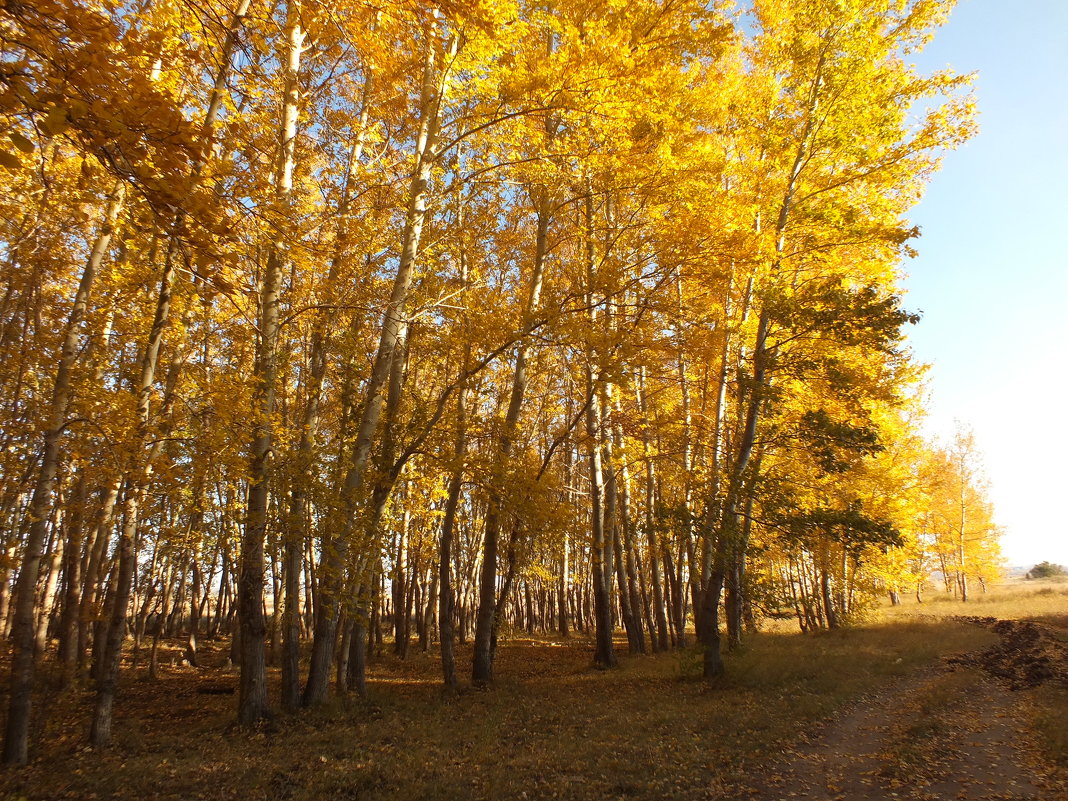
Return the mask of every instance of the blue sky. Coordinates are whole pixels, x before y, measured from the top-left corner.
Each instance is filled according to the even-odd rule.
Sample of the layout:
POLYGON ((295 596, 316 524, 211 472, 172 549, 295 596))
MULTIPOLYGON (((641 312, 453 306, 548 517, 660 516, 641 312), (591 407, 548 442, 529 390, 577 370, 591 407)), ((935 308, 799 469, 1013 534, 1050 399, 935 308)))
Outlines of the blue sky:
POLYGON ((956 419, 972 427, 982 450, 999 523, 1007 530, 1002 546, 1010 564, 1030 564, 1046 559, 1068 565, 1068 357, 1068 76, 1068 0, 960 0, 951 18, 916 63, 925 70, 950 66, 960 72, 979 72, 975 89, 980 110, 980 134, 961 149, 948 154, 911 219, 922 228, 918 257, 908 262, 907 308, 923 310, 923 321, 909 331, 916 358, 931 365, 930 433, 949 439, 956 419))

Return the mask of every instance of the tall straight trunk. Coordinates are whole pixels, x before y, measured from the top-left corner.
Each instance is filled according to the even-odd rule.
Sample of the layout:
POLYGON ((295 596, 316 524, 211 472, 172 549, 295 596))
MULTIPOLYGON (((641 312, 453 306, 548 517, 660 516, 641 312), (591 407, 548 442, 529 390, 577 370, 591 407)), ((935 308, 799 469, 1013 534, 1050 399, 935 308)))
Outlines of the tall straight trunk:
POLYGON ((678 561, 672 562, 670 550, 666 551, 665 567, 669 572, 674 592, 675 614, 677 630, 677 647, 682 648, 686 647, 686 624, 688 613, 688 599, 687 588, 689 583, 685 580, 688 570, 693 571, 692 563, 688 563, 689 550, 684 542, 679 542, 678 547, 678 561))
POLYGON ((304 601, 302 623, 305 631, 309 631, 314 621, 315 611, 317 607, 318 582, 313 550, 313 543, 308 539, 305 543, 305 551, 303 560, 304 586, 304 601))
MULTIPOLYGON (((384 433, 376 459, 376 479, 370 493, 371 507, 365 532, 365 541, 370 552, 379 552, 381 537, 381 521, 403 464, 396 463, 397 437, 396 426, 407 373, 407 323, 400 328, 392 357, 383 416, 384 433)), ((366 557, 359 553, 354 570, 345 571, 353 566, 343 562, 337 565, 337 573, 328 573, 328 578, 336 582, 337 595, 329 605, 322 599, 316 613, 311 662, 302 700, 304 707, 314 706, 325 700, 328 688, 330 661, 335 643, 338 617, 341 613, 341 597, 348 597, 357 586, 366 557), (351 591, 344 593, 346 585, 351 591)), ((394 607, 395 623, 400 622, 395 642, 402 658, 406 657, 408 644, 411 594, 403 592, 394 607)), ((402 544, 408 535, 410 508, 406 496, 400 537, 402 544)), ((406 573, 402 568, 397 575, 406 580, 406 573)))
POLYGON ((620 583, 621 594, 626 595, 629 600, 632 630, 628 630, 628 638, 632 653, 645 653, 645 641, 641 598, 639 587, 634 526, 631 511, 631 479, 621 421, 622 411, 620 400, 616 395, 614 402, 616 417, 612 424, 611 436, 615 458, 618 464, 617 475, 619 513, 618 518, 623 550, 624 579, 620 583))
POLYGON ((264 612, 264 548, 267 525, 269 481, 269 459, 273 438, 271 419, 275 410, 277 375, 277 354, 280 320, 279 299, 288 244, 283 233, 291 201, 299 107, 299 69, 305 34, 301 26, 301 5, 299 0, 291 0, 287 5, 285 31, 286 60, 283 76, 283 99, 275 180, 276 190, 275 205, 282 218, 276 238, 272 241, 266 262, 260 294, 259 325, 254 372, 256 383, 253 401, 255 420, 252 438, 246 521, 241 543, 238 611, 240 630, 240 671, 237 718, 241 724, 251 724, 269 715, 266 687, 266 622, 264 612))
POLYGON ((416 138, 415 159, 408 191, 408 204, 401 240, 400 258, 381 326, 380 336, 370 375, 364 390, 364 400, 350 460, 341 491, 345 513, 341 529, 322 541, 323 554, 310 669, 303 699, 304 705, 317 704, 324 698, 334 646, 339 605, 345 580, 345 569, 350 541, 354 537, 358 506, 365 500, 365 474, 382 416, 394 361, 405 337, 408 323, 407 304, 428 211, 430 178, 437 157, 436 144, 439 131, 440 85, 442 78, 437 65, 436 25, 430 24, 427 28, 419 108, 419 126, 416 138))
MULTIPOLYGON (((748 474, 757 439, 757 427, 772 378, 770 363, 774 354, 768 342, 771 319, 769 307, 765 303, 761 308, 751 357, 752 373, 749 379, 749 395, 744 412, 733 461, 728 472, 724 470, 722 502, 718 507, 713 498, 710 506, 718 511, 718 525, 711 521, 716 529, 706 531, 706 536, 715 538, 712 574, 701 600, 703 610, 714 618, 699 625, 699 631, 704 632, 704 676, 709 679, 723 673, 718 624, 718 607, 731 554, 745 552, 748 544, 742 541, 741 510, 738 506, 744 502, 743 494, 755 484, 754 477, 748 474)), ((794 204, 800 175, 808 163, 811 139, 818 123, 817 113, 822 95, 826 50, 820 56, 812 79, 805 116, 774 229, 774 256, 769 270, 773 279, 780 273, 785 252, 786 234, 794 204)))
POLYGON ((284 709, 291 711, 299 708, 300 696, 299 651, 300 645, 300 579, 305 539, 297 534, 305 526, 302 500, 297 502, 295 511, 291 504, 290 525, 284 545, 283 570, 284 592, 281 680, 281 704, 284 709), (295 521, 295 512, 300 514, 300 521, 295 521))
POLYGON ((64 557, 64 599, 62 615, 60 619, 58 657, 61 667, 61 684, 66 687, 74 678, 77 668, 78 622, 80 604, 80 591, 82 584, 82 554, 84 534, 84 512, 88 499, 87 480, 84 468, 80 468, 75 481, 73 503, 67 529, 67 541, 64 557))
POLYGON ((456 527, 457 509, 463 485, 463 460, 466 449, 466 420, 464 406, 464 392, 462 386, 457 397, 457 430, 454 451, 455 465, 449 482, 439 541, 438 582, 439 587, 438 606, 438 620, 441 662, 445 687, 451 692, 458 688, 454 648, 454 629, 455 597, 452 580, 452 550, 456 527))
POLYGON ((637 550, 635 555, 635 559, 638 576, 638 585, 639 597, 642 608, 643 622, 650 635, 650 643, 653 654, 659 650, 656 640, 656 631, 650 594, 646 577, 644 562, 641 551, 637 550))
POLYGON ((372 570, 361 582, 356 593, 356 607, 353 624, 348 665, 349 675, 347 684, 350 690, 354 690, 362 697, 366 697, 366 671, 369 649, 371 647, 370 636, 373 630, 375 613, 370 610, 376 599, 372 589, 378 580, 377 574, 372 570))
POLYGON ((78 355, 78 346, 93 284, 110 246, 116 223, 125 199, 125 186, 120 181, 112 191, 94 245, 83 271, 65 327, 43 439, 41 463, 27 512, 29 522, 19 576, 15 586, 11 646, 11 686, 3 758, 4 764, 24 764, 27 760, 32 693, 35 674, 35 599, 38 576, 54 492, 54 481, 60 465, 60 443, 73 390, 71 373, 78 355))
POLYGON ((637 401, 642 420, 642 436, 643 458, 645 465, 645 526, 649 557, 650 573, 652 588, 652 612, 655 622, 655 632, 650 628, 650 635, 654 645, 654 650, 665 651, 669 649, 669 640, 666 605, 661 578, 659 541, 655 516, 656 496, 656 473, 654 461, 652 457, 650 437, 648 429, 650 424, 645 389, 645 369, 643 365, 639 369, 636 387, 637 401))
POLYGON ((563 547, 558 591, 557 595, 558 609, 557 629, 560 636, 565 638, 569 636, 568 609, 568 598, 571 586, 570 565, 570 539, 566 530, 563 535, 563 547))
MULTIPOLYGON (((681 267, 677 267, 675 284, 676 296, 675 309, 676 327, 679 332, 677 345, 676 366, 681 401, 683 486, 683 500, 681 510, 681 548, 688 559, 690 567, 688 587, 693 604, 694 621, 697 629, 701 629, 702 606, 699 599, 701 592, 708 582, 711 562, 707 541, 703 541, 699 559, 694 539, 695 516, 693 510, 693 431, 691 393, 686 343, 684 338, 685 324, 683 276, 681 267)), ((680 557, 680 569, 684 561, 680 557)))
MULTIPOLYGON (((9 564, 14 561, 16 546, 14 541, 4 547, 4 543, 0 543, 0 555, 7 557, 0 566, 0 638, 7 639, 9 632, 11 604, 11 581, 9 564)), ((16 522, 12 524, 12 529, 20 525, 16 522)))
MULTIPOLYGON (((152 470, 152 465, 162 446, 162 439, 146 452, 151 416, 150 405, 164 334, 169 322, 174 281, 176 276, 175 260, 177 244, 173 239, 165 256, 156 303, 155 315, 141 359, 139 376, 135 391, 137 426, 130 447, 130 457, 123 486, 123 514, 116 556, 113 602, 106 623, 103 646, 98 649, 97 680, 97 695, 90 737, 93 746, 104 746, 110 741, 113 703, 116 692, 128 611, 135 578, 136 559, 135 546, 140 508, 152 470)), ((177 376, 177 361, 174 371, 168 378, 167 407, 173 400, 173 386, 177 376)))
MULTIPOLYGON (((300 704, 299 650, 300 645, 299 594, 301 560, 305 543, 311 538, 308 530, 306 491, 298 476, 293 483, 290 494, 288 522, 284 547, 285 602, 283 606, 282 707, 294 711, 300 704)), ((325 314, 317 318, 312 336, 309 358, 309 376, 306 389, 307 394, 297 451, 297 462, 302 472, 311 468, 316 433, 319 421, 323 382, 326 374, 329 342, 329 322, 325 314)), ((331 261, 326 285, 333 290, 344 255, 342 247, 346 241, 351 199, 349 182, 362 160, 368 124, 370 94, 372 82, 369 75, 364 83, 358 129, 351 153, 349 171, 338 213, 337 245, 331 261)))
POLYGON ((967 511, 964 496, 964 482, 962 478, 961 485, 961 493, 958 531, 959 535, 957 545, 957 559, 959 567, 958 580, 962 602, 968 602, 968 583, 965 568, 965 529, 967 517, 967 511))
POLYGON ((393 614, 394 644, 394 653, 403 659, 406 655, 407 649, 407 614, 406 601, 408 589, 408 565, 407 561, 408 549, 407 537, 408 508, 406 503, 397 535, 394 556, 394 569, 391 583, 393 614))
POLYGON ((409 642, 406 648, 410 648, 411 631, 412 623, 415 623, 417 637, 422 638, 420 630, 423 617, 421 613, 422 602, 427 590, 421 579, 422 572, 418 562, 412 564, 411 575, 411 580, 409 584, 409 591, 406 599, 407 605, 407 611, 405 619, 406 636, 409 642))
POLYGON ((737 649, 741 644, 743 593, 744 556, 740 549, 735 549, 728 558, 725 581, 724 607, 726 618, 728 649, 737 649))
POLYGON ((829 542, 824 541, 821 546, 821 562, 819 566, 819 580, 821 597, 828 628, 835 629, 839 627, 839 618, 835 605, 831 585, 831 559, 829 542))
MULTIPOLYGON (((438 631, 443 680, 447 692, 455 693, 458 687, 455 657, 455 636, 456 596, 453 580, 453 546, 456 535, 457 510, 463 486, 464 462, 467 447, 466 382, 462 382, 457 390, 456 407, 456 428, 453 452, 454 464, 447 491, 439 542, 437 581, 438 585, 438 631)), ((467 374, 471 358, 471 340, 470 319, 465 307, 462 317, 464 341, 461 369, 463 375, 467 374)), ((466 288, 470 279, 467 249, 461 240, 457 254, 460 281, 466 288)), ((455 210, 456 226, 463 231, 464 215, 464 197, 458 194, 455 210)), ((462 152, 457 152, 457 163, 462 161, 462 152)))
POLYGON ((595 629, 595 663, 604 667, 615 667, 616 659, 612 642, 612 618, 610 588, 607 578, 610 566, 606 564, 606 535, 603 508, 604 480, 599 442, 600 438, 600 403, 599 394, 592 385, 595 381, 591 368, 587 368, 587 379, 591 386, 591 399, 586 413, 589 442, 588 453, 590 480, 592 538, 591 542, 595 629))
POLYGON ((148 675, 148 679, 155 680, 158 676, 158 656, 159 642, 163 635, 163 625, 169 609, 172 587, 173 561, 167 560, 162 579, 162 586, 159 612, 153 630, 153 640, 150 653, 148 675))
POLYGON ((100 505, 92 528, 87 550, 83 582, 79 606, 77 655, 78 671, 84 671, 89 646, 90 626, 97 620, 107 549, 110 538, 111 524, 121 485, 121 477, 115 474, 102 489, 100 505))
POLYGON ((618 598, 619 613, 628 641, 628 651, 631 655, 643 652, 637 643, 638 639, 637 629, 640 623, 635 617, 624 568, 624 548, 621 535, 622 526, 617 520, 613 519, 611 527, 611 541, 613 545, 613 551, 611 556, 614 569, 615 582, 619 589, 618 598))
POLYGON ((39 601, 35 637, 35 651, 38 656, 42 655, 46 649, 61 565, 65 546, 61 522, 63 500, 61 491, 57 495, 52 517, 50 542, 42 568, 43 585, 39 601))
MULTIPOLYGON (((268 631, 267 661, 269 665, 278 665, 279 661, 283 610, 283 588, 282 561, 284 557, 284 546, 281 550, 276 547, 271 549, 266 555, 269 566, 270 577, 265 579, 270 587, 271 593, 271 610, 268 631)), ((285 528, 284 523, 281 528, 285 528)))
MULTIPOLYGON (((585 408, 591 508, 591 565, 595 636, 594 662, 603 667, 612 667, 617 664, 613 646, 613 617, 611 591, 613 566, 610 523, 611 510, 607 509, 606 484, 602 459, 602 445, 605 439, 602 423, 603 417, 601 405, 604 383, 597 360, 599 355, 591 344, 588 350, 585 371, 589 402, 585 408)), ((597 310, 603 302, 597 287, 598 267, 594 226, 593 182, 588 176, 585 180, 585 194, 583 210, 587 291, 588 321, 592 332, 604 324, 597 310)))
POLYGON ((354 633, 354 620, 347 615, 343 609, 341 624, 340 622, 341 636, 336 656, 335 685, 337 696, 345 696, 349 691, 349 681, 351 673, 349 666, 352 649, 352 640, 354 633))
POLYGON ((602 395, 599 406, 602 415, 598 422, 600 434, 602 469, 604 475, 603 510, 605 541, 606 582, 612 597, 613 580, 619 587, 618 605, 619 617, 627 634, 629 650, 633 653, 635 646, 633 621, 622 560, 623 552, 620 534, 621 520, 619 491, 609 419, 611 384, 602 380, 600 388, 602 395))
POLYGON ((299 707, 300 689, 299 654, 300 640, 300 621, 299 616, 301 563, 304 547, 303 529, 305 525, 302 500, 291 501, 289 525, 284 545, 283 568, 284 597, 282 623, 281 705, 284 709, 292 711, 299 707))
POLYGON ((436 615, 436 610, 440 588, 439 584, 440 576, 437 571, 432 571, 429 578, 429 582, 423 584, 428 589, 422 605, 422 627, 420 631, 420 649, 426 653, 433 638, 433 631, 435 627, 436 615))
MULTIPOLYGON (((754 502, 754 492, 750 486, 745 491, 738 539, 728 548, 725 569, 725 595, 724 600, 729 648, 735 649, 741 646, 744 611, 746 603, 745 590, 745 574, 748 544, 752 526, 752 514, 754 502)), ((763 453, 757 453, 752 462, 752 471, 754 475, 759 473, 763 453)))
POLYGON ((135 557, 134 548, 137 520, 137 502, 138 494, 132 486, 126 486, 127 497, 134 499, 125 504, 122 532, 119 539, 116 570, 117 575, 110 619, 107 624, 104 643, 100 653, 100 668, 97 683, 97 694, 89 741, 95 746, 100 747, 109 744, 111 736, 112 711, 117 685, 122 643, 125 635, 126 617, 133 585, 135 557))
MULTIPOLYGON (((496 487, 491 491, 486 515, 479 588, 479 603, 476 621, 472 680, 477 685, 487 685, 493 681, 493 637, 496 626, 497 606, 497 563, 503 504, 500 488, 496 487)), ((506 471, 513 447, 517 427, 528 383, 528 341, 524 339, 517 345, 515 366, 507 411, 498 436, 495 460, 494 480, 499 481, 506 471)), ((543 193, 537 200, 537 223, 534 261, 524 313, 524 327, 528 325, 539 305, 544 281, 550 219, 549 199, 543 193)))
POLYGON ((393 583, 394 625, 394 651, 402 660, 407 658, 410 641, 410 598, 414 588, 415 578, 409 571, 410 544, 408 540, 410 535, 410 507, 407 483, 404 492, 404 503, 398 535, 398 545, 393 583))
POLYGON ((533 634, 536 627, 535 610, 530 581, 524 581, 524 591, 525 607, 524 620, 525 628, 528 634, 533 634))
MULTIPOLYGON (((184 656, 191 667, 199 667, 198 658, 198 639, 200 624, 202 577, 197 550, 194 546, 190 559, 190 567, 192 584, 189 602, 190 612, 189 627, 184 656)), ((195 512, 192 517, 195 523, 190 525, 191 533, 199 529, 203 514, 202 512, 195 512)))
POLYGON ((157 538, 152 554, 146 575, 145 590, 142 594, 140 602, 140 607, 135 619, 134 625, 135 657, 134 664, 136 665, 140 646, 146 629, 148 616, 156 594, 156 585, 157 565, 159 561, 160 553, 159 543, 157 538))

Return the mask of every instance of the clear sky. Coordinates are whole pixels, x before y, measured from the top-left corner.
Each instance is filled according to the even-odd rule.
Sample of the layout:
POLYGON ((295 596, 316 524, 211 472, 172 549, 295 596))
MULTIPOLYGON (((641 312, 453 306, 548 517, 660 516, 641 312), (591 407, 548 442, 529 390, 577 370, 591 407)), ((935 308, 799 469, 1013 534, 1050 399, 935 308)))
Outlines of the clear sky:
POLYGON ((953 434, 955 418, 972 427, 983 454, 998 522, 1007 530, 1002 547, 1010 565, 1029 565, 1046 559, 1068 565, 1068 261, 1068 0, 960 0, 950 20, 916 63, 925 70, 949 66, 960 72, 979 72, 975 88, 980 112, 980 134, 960 150, 949 153, 920 206, 910 216, 923 232, 917 246, 921 256, 908 262, 907 308, 923 310, 923 321, 909 331, 916 358, 931 365, 931 433, 947 438, 953 434))

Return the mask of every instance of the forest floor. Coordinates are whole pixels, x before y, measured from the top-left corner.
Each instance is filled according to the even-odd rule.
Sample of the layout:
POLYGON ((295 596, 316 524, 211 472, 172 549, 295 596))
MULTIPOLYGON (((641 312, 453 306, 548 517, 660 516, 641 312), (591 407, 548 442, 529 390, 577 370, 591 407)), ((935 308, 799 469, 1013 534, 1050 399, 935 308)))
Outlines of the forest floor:
MULTIPOLYGON (((0 799, 136 799, 142 801, 449 799, 684 799, 778 801, 788 799, 1004 799, 1068 800, 1068 585, 1006 596, 1004 603, 930 603, 889 610, 874 623, 816 635, 767 632, 751 638, 742 652, 728 655, 728 676, 711 686, 697 678, 701 658, 693 651, 622 658, 619 670, 594 670, 589 640, 516 637, 501 641, 493 690, 442 695, 436 654, 417 649, 403 662, 386 651, 369 665, 368 699, 342 698, 314 712, 280 716, 252 732, 234 726, 236 671, 225 666, 225 642, 207 643, 201 669, 181 666, 179 643, 172 644, 156 681, 146 679, 143 668, 125 670, 117 702, 114 745, 98 752, 85 746, 92 695, 88 688, 38 696, 30 766, 0 773, 0 799)), ((461 675, 469 669, 469 647, 459 649, 461 675)))

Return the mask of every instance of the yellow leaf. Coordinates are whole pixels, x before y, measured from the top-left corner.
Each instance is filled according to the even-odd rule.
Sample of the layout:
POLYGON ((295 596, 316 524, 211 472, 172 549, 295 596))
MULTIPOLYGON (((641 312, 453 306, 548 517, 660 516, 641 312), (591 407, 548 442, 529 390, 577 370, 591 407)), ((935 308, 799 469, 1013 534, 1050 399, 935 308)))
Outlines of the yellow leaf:
POLYGON ((4 150, 0 150, 0 165, 10 170, 19 170, 23 168, 23 165, 20 159, 15 155, 4 150))
POLYGON ((69 128, 70 124, 67 117, 67 110, 59 106, 53 106, 48 112, 45 118, 40 124, 47 134, 54 137, 62 134, 69 128))
POLYGON ((26 137, 17 131, 9 133, 9 138, 16 148, 25 153, 29 154, 33 152, 35 148, 34 144, 26 137))

